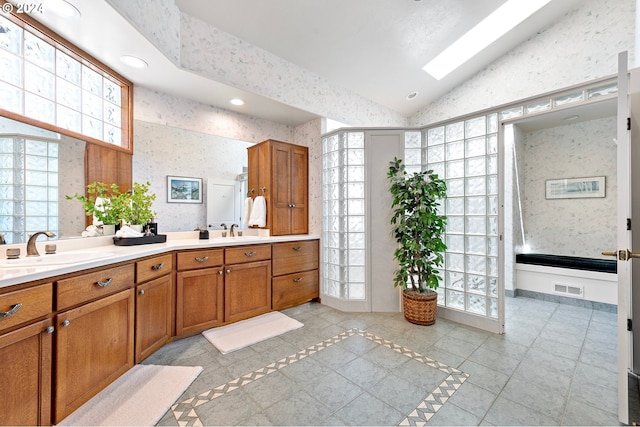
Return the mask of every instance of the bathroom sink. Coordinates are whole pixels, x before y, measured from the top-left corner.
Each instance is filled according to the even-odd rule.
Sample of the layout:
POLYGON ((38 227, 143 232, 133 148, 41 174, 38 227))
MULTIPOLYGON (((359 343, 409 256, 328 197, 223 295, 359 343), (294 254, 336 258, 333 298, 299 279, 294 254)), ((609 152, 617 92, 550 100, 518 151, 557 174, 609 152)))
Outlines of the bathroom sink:
POLYGON ((248 235, 250 236, 245 236, 223 237, 216 237, 212 239, 211 240, 217 243, 218 242, 226 242, 230 243, 235 242, 239 242, 250 241, 259 240, 263 239, 259 236, 248 235))
POLYGON ((72 264, 102 259, 114 255, 110 252, 79 252, 65 252, 53 254, 42 254, 39 256, 23 256, 17 259, 0 259, 0 267, 11 268, 46 266, 57 265, 72 264))

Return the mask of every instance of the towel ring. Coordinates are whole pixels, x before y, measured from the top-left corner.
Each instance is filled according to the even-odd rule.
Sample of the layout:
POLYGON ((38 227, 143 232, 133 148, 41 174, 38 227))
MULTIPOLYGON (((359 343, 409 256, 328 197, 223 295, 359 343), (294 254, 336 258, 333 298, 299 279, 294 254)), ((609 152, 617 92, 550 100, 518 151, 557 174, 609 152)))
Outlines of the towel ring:
POLYGON ((261 190, 262 193, 261 194, 263 197, 265 194, 266 187, 263 186, 263 187, 258 188, 261 190))
POLYGON ((252 188, 248 190, 247 195, 249 196, 253 194, 254 193, 254 189, 252 188))

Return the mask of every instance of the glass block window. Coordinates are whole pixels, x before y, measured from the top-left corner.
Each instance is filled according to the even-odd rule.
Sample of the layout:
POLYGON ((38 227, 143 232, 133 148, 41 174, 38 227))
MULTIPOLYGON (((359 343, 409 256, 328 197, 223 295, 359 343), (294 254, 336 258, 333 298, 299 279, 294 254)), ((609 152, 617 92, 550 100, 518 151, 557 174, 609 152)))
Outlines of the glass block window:
MULTIPOLYGON (((23 28, 5 17, 0 15, 0 108, 18 114, 105 142, 119 146, 124 146, 123 141, 123 115, 128 113, 128 109, 123 109, 122 94, 122 86, 103 73, 99 73, 87 62, 75 58, 57 47, 53 41, 42 38, 27 27, 23 28)), ((124 141, 128 144, 128 137, 124 137, 124 141)))
POLYGON ((339 132, 323 139, 323 230, 322 248, 323 294, 345 300, 364 300, 366 296, 365 289, 365 207, 364 132, 339 132))
POLYGON ((445 263, 442 275, 444 282, 440 284, 438 302, 446 307, 493 318, 498 316, 498 114, 491 114, 427 129, 422 132, 406 132, 405 137, 405 154, 407 170, 432 170, 447 181, 447 198, 441 207, 442 211, 448 218, 445 239, 448 248, 445 254, 445 263))
POLYGON ((23 242, 28 240, 30 234, 47 229, 58 235, 58 141, 52 141, 29 139, 19 136, 1 136, 0 141, 0 233, 5 235, 6 243, 23 242))

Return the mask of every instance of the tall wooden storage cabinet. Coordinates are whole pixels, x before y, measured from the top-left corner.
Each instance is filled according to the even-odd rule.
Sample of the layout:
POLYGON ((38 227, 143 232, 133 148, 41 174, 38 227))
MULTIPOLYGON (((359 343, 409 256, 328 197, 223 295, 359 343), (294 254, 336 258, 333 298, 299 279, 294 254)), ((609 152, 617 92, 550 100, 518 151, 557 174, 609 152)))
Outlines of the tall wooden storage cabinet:
POLYGON ((248 188, 252 197, 264 195, 267 207, 266 226, 273 235, 308 234, 308 148, 275 140, 267 140, 248 148, 248 188))

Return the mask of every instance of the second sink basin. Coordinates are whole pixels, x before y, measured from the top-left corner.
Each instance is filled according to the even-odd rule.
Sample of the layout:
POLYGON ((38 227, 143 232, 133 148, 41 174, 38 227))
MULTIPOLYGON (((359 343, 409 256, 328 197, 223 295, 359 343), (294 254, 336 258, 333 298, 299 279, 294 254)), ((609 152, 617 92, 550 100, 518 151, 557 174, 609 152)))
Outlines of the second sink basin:
POLYGON ((262 238, 259 236, 254 236, 250 235, 249 236, 245 236, 223 237, 216 237, 210 240, 217 242, 240 242, 256 240, 260 240, 262 238))
POLYGON ((39 256, 26 256, 16 259, 0 259, 0 267, 10 268, 11 267, 30 267, 56 265, 70 264, 101 259, 111 256, 113 254, 109 252, 79 252, 65 252, 53 254, 42 254, 39 256))

